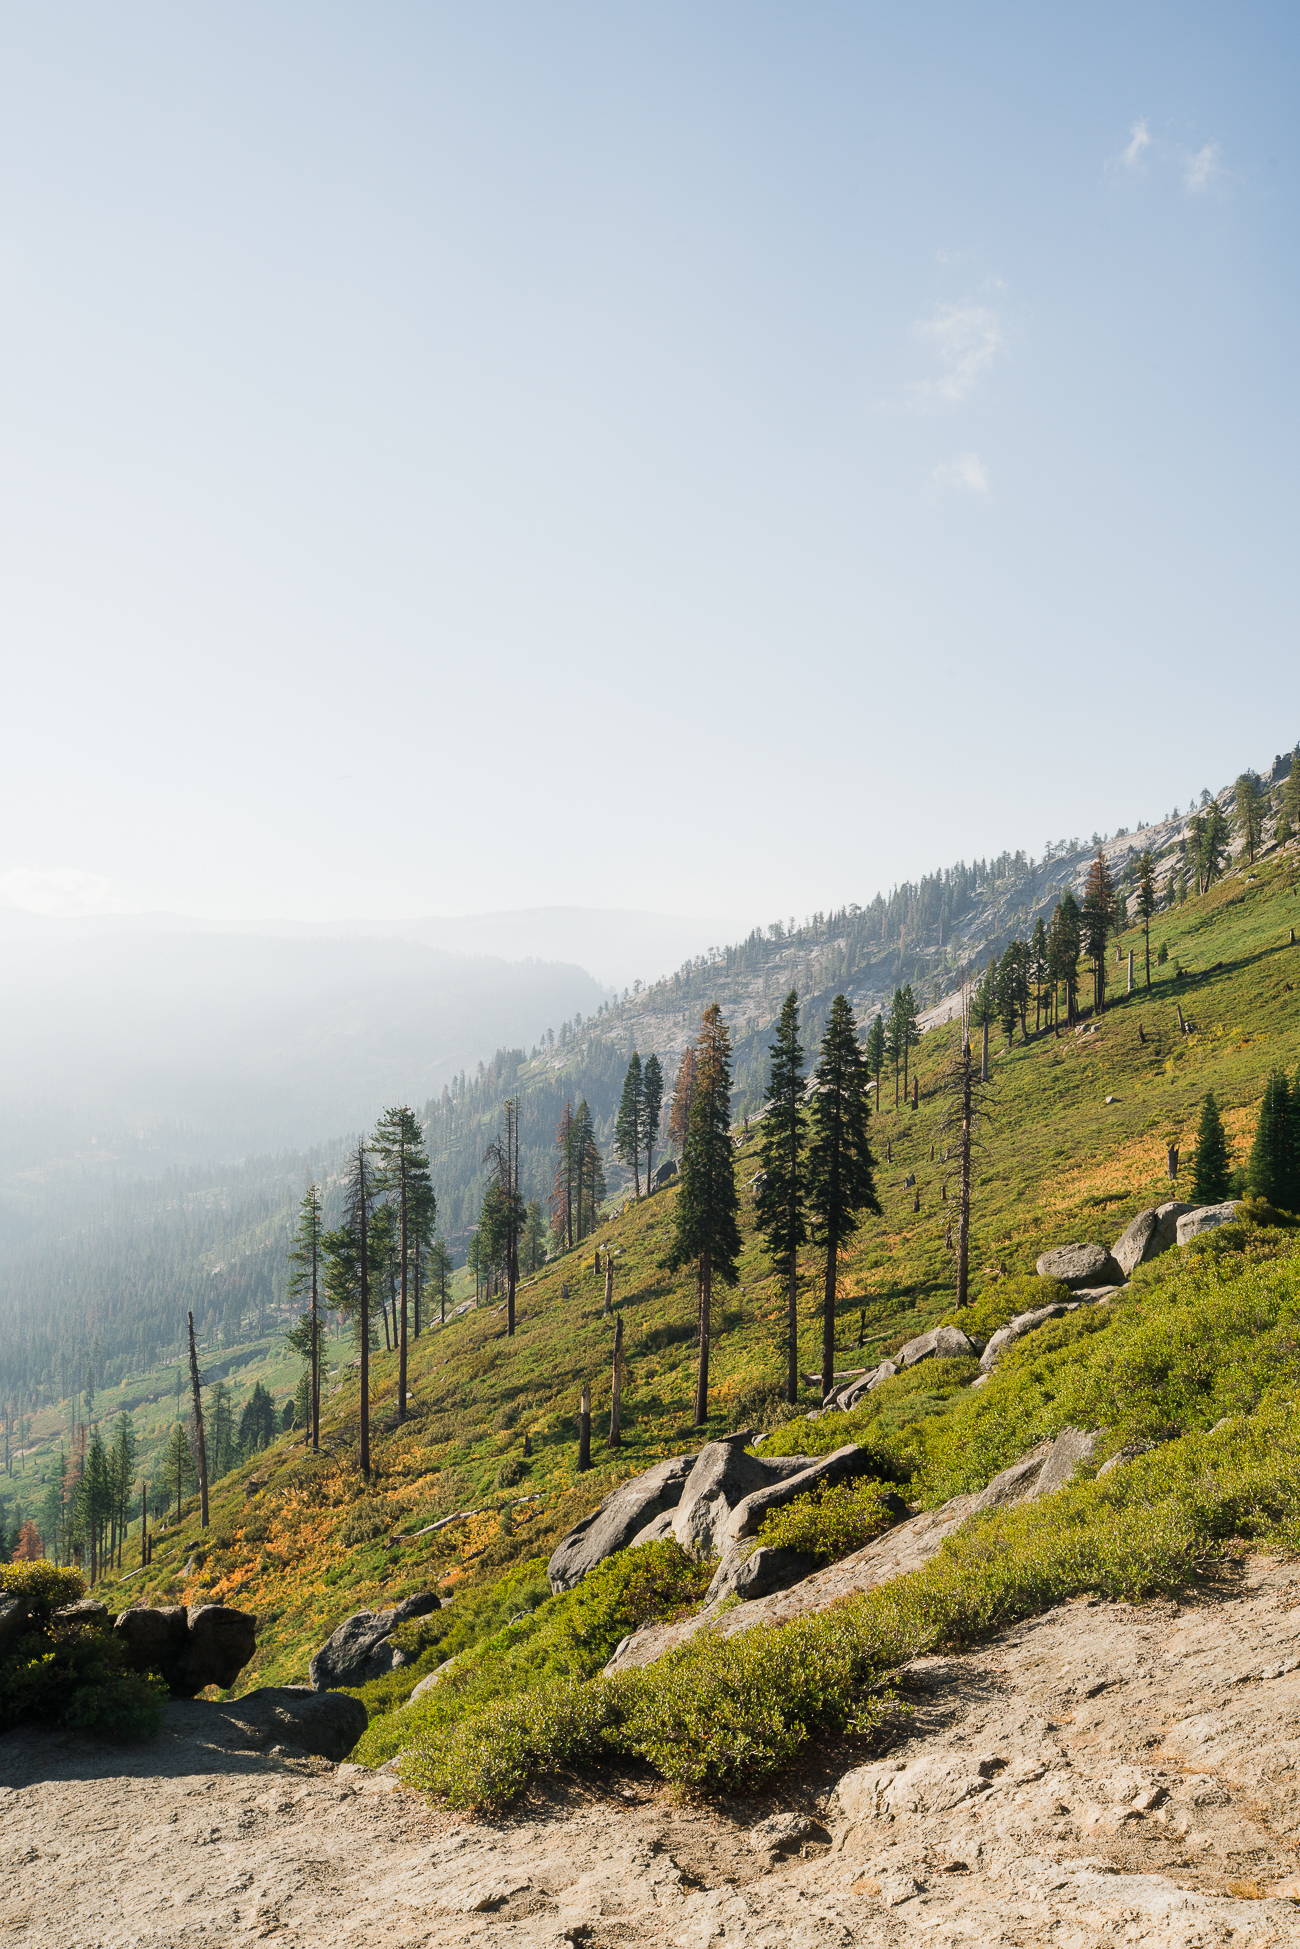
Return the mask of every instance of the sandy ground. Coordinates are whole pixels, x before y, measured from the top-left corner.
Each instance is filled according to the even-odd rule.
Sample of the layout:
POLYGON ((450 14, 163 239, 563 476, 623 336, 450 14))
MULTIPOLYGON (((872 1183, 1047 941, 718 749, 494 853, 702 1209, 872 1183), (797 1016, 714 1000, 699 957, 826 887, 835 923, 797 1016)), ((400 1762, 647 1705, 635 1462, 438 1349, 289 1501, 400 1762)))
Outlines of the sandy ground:
POLYGON ((909 1666, 895 1744, 871 1758, 865 1746, 818 1753, 768 1799, 700 1807, 642 1777, 558 1780, 505 1820, 470 1822, 438 1813, 382 1775, 235 1745, 219 1707, 176 1704, 159 1743, 127 1754, 50 1733, 13 1732, 0 1741, 0 1942, 64 1949, 182 1949, 248 1942, 397 1949, 397 1945, 669 1945, 677 1949, 736 1943, 782 1949, 861 1944, 1061 1945, 1147 1944, 1160 1949, 1300 1943, 1300 1567, 1252 1558, 1233 1579, 1180 1605, 1067 1604, 973 1653, 909 1666), (754 1825, 778 1815, 788 1852, 753 1845, 754 1825))

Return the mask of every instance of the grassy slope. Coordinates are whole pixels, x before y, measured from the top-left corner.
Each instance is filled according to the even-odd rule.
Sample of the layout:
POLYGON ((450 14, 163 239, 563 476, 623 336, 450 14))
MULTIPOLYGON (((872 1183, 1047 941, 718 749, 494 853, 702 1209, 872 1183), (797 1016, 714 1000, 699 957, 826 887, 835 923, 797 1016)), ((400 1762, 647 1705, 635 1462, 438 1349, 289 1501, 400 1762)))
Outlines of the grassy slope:
MULTIPOLYGON (((690 1423, 695 1301, 690 1277, 662 1271, 677 1195, 669 1189, 609 1222, 582 1251, 555 1262, 521 1294, 517 1338, 506 1341, 503 1313, 481 1310, 412 1347, 412 1418, 395 1426, 395 1359, 381 1353, 373 1363, 375 1480, 368 1491, 356 1468, 356 1376, 348 1374, 326 1404, 324 1453, 315 1460, 290 1438, 213 1489, 211 1533, 201 1540, 195 1512, 158 1544, 151 1571, 122 1585, 120 1602, 143 1592, 156 1601, 228 1601, 260 1613, 259 1652, 241 1684, 302 1680, 311 1650, 351 1610, 440 1582, 480 1591, 511 1565, 541 1554, 617 1480, 702 1439, 690 1423), (584 1377, 603 1401, 613 1343, 591 1245, 614 1245, 628 1365, 621 1452, 594 1443, 594 1473, 577 1476, 574 1407, 584 1377), (481 1511, 468 1522, 391 1549, 384 1538, 470 1506, 481 1511), (503 1463, 522 1471, 518 1485, 496 1490, 503 1463)), ((1044 1247, 1077 1237, 1112 1242, 1134 1211, 1168 1197, 1164 1146, 1177 1141, 1190 1153, 1199 1101, 1208 1086, 1218 1092, 1238 1157, 1244 1157, 1267 1070, 1300 1062, 1300 951, 1284 945, 1300 918, 1295 851, 1248 882, 1238 875, 1152 926, 1153 949, 1165 940, 1171 957, 1151 993, 1118 998, 1090 1036, 1043 1037, 996 1057, 1001 1101, 981 1172, 974 1223, 976 1291, 995 1267, 1027 1273, 1044 1247), (1197 1026, 1191 1038, 1179 1035, 1175 1001, 1197 1026)), ((952 1030, 936 1030, 919 1049, 920 1110, 888 1109, 874 1126, 880 1152, 889 1138, 894 1156, 878 1170, 883 1216, 869 1221, 842 1261, 841 1365, 854 1365, 861 1308, 871 1354, 888 1350, 946 1312, 951 1298, 936 1147, 940 1104, 928 1092, 951 1047, 952 1030), (901 1180, 914 1169, 922 1195, 919 1215, 901 1180)), ((724 1297, 712 1367, 713 1434, 743 1409, 746 1391, 780 1374, 780 1306, 741 1197, 746 1241, 738 1291, 724 1297)), ((895 1420, 934 1415, 963 1376, 920 1375, 895 1420)), ((801 1358, 810 1369, 818 1357, 815 1261, 808 1257, 801 1358)), ((759 1165, 754 1138, 737 1159, 741 1188, 759 1165)))

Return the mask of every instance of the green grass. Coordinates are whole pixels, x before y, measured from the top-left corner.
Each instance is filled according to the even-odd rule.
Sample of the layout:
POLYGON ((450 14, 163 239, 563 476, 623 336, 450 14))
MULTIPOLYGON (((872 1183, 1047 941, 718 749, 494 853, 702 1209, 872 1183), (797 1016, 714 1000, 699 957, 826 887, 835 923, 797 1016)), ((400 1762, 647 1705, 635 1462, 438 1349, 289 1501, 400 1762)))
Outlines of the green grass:
MULTIPOLYGON (((324 1404, 324 1453, 316 1459, 287 1439, 213 1488, 211 1530, 203 1537, 192 1504, 178 1530, 161 1539, 150 1574, 102 1589, 106 1601, 224 1601, 258 1611, 260 1645, 240 1687, 305 1679, 309 1655, 349 1612, 431 1586, 456 1595, 449 1617, 549 1550, 619 1480, 753 1416, 783 1377, 783 1298, 753 1234, 747 1182, 758 1166, 756 1134, 737 1155, 744 1239, 739 1286, 716 1305, 709 1425, 691 1426, 695 1300, 690 1274, 665 1271, 676 1190, 636 1204, 520 1292, 518 1334, 507 1341, 503 1313, 484 1308, 412 1346, 412 1418, 395 1425, 395 1357, 379 1353, 372 1367, 374 1479, 365 1485, 357 1467, 357 1380, 346 1372, 324 1404), (583 1380, 605 1401, 614 1337, 592 1261, 593 1243, 617 1251, 616 1300, 624 1319, 623 1447, 607 1449, 597 1418, 591 1474, 577 1474, 575 1409, 583 1380), (481 1511, 468 1521, 407 1543, 387 1541, 463 1508, 481 1511), (377 1533, 364 1538, 350 1519, 362 1501, 377 1533)), ((1076 1237, 1111 1244, 1137 1210, 1166 1199, 1165 1143, 1182 1143, 1185 1172, 1202 1093, 1215 1088, 1238 1163, 1244 1159, 1267 1071, 1300 1062, 1300 952, 1284 945, 1298 914, 1294 856, 1245 881, 1236 876, 1152 926, 1153 948, 1166 940, 1172 957, 1152 993, 1117 998, 1092 1034, 992 1045, 999 1100, 980 1167, 973 1221, 974 1324, 983 1331, 1041 1289, 1024 1283, 1042 1250, 1076 1237), (1173 957, 1189 970, 1218 970, 1174 983, 1173 957), (1197 1031, 1179 1035, 1175 1000, 1197 1031)), ((881 1469, 929 1498, 976 1477, 1065 1414, 1086 1411, 1050 1364, 1054 1353, 1131 1331, 1118 1314, 1102 1325, 1088 1311, 1043 1329, 1011 1352, 993 1381, 972 1394, 973 1362, 927 1362, 875 1391, 856 1415, 786 1423, 769 1446, 816 1453, 834 1435, 875 1446, 881 1469)), ((952 1312, 951 1270, 944 1246, 943 1174, 936 1079, 951 1047, 951 1028, 927 1034, 919 1051, 920 1109, 886 1109, 872 1124, 878 1152, 891 1140, 894 1159, 877 1170, 883 1217, 868 1220, 842 1259, 836 1366, 865 1366, 952 1312), (921 1212, 901 1181, 912 1171, 919 1181, 921 1212)), ((801 1260, 801 1368, 820 1367, 819 1267, 812 1251, 801 1260)))

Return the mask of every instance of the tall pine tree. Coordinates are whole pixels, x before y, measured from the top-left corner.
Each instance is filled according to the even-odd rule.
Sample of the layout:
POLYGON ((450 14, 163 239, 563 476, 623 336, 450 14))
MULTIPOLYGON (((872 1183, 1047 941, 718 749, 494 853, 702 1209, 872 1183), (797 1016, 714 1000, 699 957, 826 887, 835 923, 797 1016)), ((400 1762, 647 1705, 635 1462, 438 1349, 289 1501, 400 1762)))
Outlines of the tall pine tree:
POLYGON ((652 1052, 647 1058, 642 1070, 641 1144, 646 1160, 646 1187, 648 1196, 651 1186, 653 1151, 658 1138, 660 1117, 662 1112, 664 1086, 662 1069, 657 1056, 652 1052))
POLYGON ((681 1167, 681 1187, 677 1196, 675 1236, 669 1259, 673 1270, 692 1260, 696 1267, 699 1352, 694 1419, 699 1426, 707 1420, 707 1404, 712 1288, 715 1278, 728 1286, 735 1284, 741 1244, 732 1147, 730 1136, 731 1046, 718 1004, 711 1004, 704 1012, 695 1047, 695 1071, 690 1117, 681 1167))
MULTIPOLYGON (((287 1285, 290 1300, 309 1299, 309 1305, 300 1322, 305 1329, 306 1351, 310 1376, 310 1425, 312 1452, 319 1452, 320 1346, 319 1315, 319 1292, 322 1269, 323 1209, 319 1189, 313 1181, 300 1202, 298 1224, 288 1255, 291 1268, 287 1285)), ((214 1475, 222 1474, 214 1453, 214 1475)))
POLYGON ((1270 1076, 1265 1086, 1256 1132, 1246 1172, 1248 1188, 1253 1197, 1265 1199, 1276 1208, 1292 1212, 1300 1205, 1296 1182, 1296 1164, 1290 1087, 1284 1071, 1277 1069, 1270 1076))
POLYGON ((804 1053, 800 1042, 797 994, 793 988, 785 999, 778 1022, 776 1039, 770 1048, 770 1082, 765 1094, 768 1108, 761 1125, 760 1148, 765 1179, 756 1198, 756 1220, 774 1267, 786 1285, 788 1354, 786 1397, 791 1406, 798 1401, 797 1253, 807 1241, 806 1199, 807 1195, 806 1143, 802 1102, 804 1053))
POLYGON ((1192 1195, 1199 1204, 1208 1205, 1226 1201, 1230 1191, 1231 1169, 1227 1139, 1216 1100, 1212 1092, 1207 1092, 1202 1104, 1192 1171, 1192 1195))
POLYGON ((390 1199, 397 1211, 397 1268, 400 1285, 400 1313, 398 1325, 398 1423, 407 1418, 407 1380, 410 1277, 415 1246, 416 1220, 432 1198, 429 1159, 424 1149, 422 1128, 413 1111, 406 1105, 387 1108, 379 1120, 371 1146, 375 1157, 374 1190, 390 1199))
POLYGON ((808 1169, 808 1208, 814 1220, 814 1236, 825 1252, 823 1311, 822 1389, 824 1399, 833 1384, 838 1251, 856 1233, 862 1212, 880 1213, 868 1136, 868 1069, 857 1035, 853 1010, 842 992, 834 998, 815 1073, 816 1089, 812 1098, 808 1169))
POLYGON ((1136 912, 1143 925, 1145 954, 1145 985, 1148 992, 1151 986, 1150 965, 1150 922, 1157 909, 1158 902, 1153 855, 1148 847, 1142 855, 1139 864, 1136 897, 1136 912))
POLYGON ((622 1162, 633 1169, 636 1199, 641 1198, 640 1161, 644 1102, 642 1067, 638 1052, 633 1050, 627 1067, 615 1124, 615 1139, 617 1155, 622 1162))

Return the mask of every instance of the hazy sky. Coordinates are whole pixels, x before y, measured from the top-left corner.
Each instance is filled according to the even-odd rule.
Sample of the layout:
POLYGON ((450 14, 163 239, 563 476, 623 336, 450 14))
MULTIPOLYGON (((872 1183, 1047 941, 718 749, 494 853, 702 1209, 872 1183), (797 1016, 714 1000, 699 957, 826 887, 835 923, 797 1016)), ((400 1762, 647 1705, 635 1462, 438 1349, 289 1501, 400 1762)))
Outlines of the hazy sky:
POLYGON ((943 861, 1150 818, 1300 738, 1297 632, 1297 11, 1290 5, 667 4, 27 5, 0 3, 0 626, 5 672, 0 902, 297 917, 468 912, 556 903, 653 908, 748 923, 853 899, 943 861))

